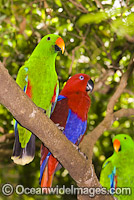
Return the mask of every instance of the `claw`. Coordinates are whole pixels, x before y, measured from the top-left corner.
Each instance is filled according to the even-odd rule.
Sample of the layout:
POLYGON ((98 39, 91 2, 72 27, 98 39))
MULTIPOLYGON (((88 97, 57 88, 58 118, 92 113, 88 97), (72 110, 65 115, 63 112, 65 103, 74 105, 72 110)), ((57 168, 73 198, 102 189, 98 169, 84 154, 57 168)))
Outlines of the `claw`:
POLYGON ((80 149, 80 148, 78 148, 78 152, 83 156, 84 156, 85 159, 88 160, 88 158, 85 153, 81 152, 80 149))
POLYGON ((56 125, 57 126, 59 130, 64 131, 64 127, 60 126, 60 124, 58 123, 54 125, 56 125))

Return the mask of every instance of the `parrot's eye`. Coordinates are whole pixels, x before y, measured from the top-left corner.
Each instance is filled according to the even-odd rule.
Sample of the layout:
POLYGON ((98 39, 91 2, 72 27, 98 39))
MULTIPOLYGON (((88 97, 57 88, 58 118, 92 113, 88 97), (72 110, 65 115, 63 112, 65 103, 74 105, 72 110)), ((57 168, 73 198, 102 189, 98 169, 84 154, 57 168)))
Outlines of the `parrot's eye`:
POLYGON ((81 75, 80 77, 79 75, 79 79, 82 80, 85 78, 81 75))
POLYGON ((125 136, 124 139, 127 139, 125 136))
POLYGON ((47 40, 50 40, 50 37, 48 37, 47 40))

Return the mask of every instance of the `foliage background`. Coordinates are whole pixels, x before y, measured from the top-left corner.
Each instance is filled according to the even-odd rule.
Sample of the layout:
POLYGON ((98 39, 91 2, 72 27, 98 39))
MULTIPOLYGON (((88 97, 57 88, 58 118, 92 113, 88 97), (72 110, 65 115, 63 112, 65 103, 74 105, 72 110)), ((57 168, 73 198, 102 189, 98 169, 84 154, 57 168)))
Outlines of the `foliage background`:
MULTIPOLYGON (((92 130, 99 124, 106 114, 106 107, 110 98, 114 92, 116 87, 120 81, 123 72, 125 72, 129 63, 130 59, 133 54, 134 44, 134 4, 132 0, 128 1, 108 0, 101 1, 95 0, 54 0, 38 1, 24 0, 20 1, 14 0, 0 0, 0 59, 5 65, 11 75, 15 79, 19 68, 24 64, 37 44, 43 36, 49 33, 55 33, 61 35, 65 42, 66 46, 66 50, 64 55, 58 54, 56 61, 56 69, 59 76, 60 84, 61 89, 63 84, 67 80, 69 76, 78 73, 84 73, 89 74, 96 83, 97 86, 92 96, 92 106, 89 112, 88 121, 88 133, 92 130)), ((5 183, 10 183, 14 185, 21 184, 25 187, 39 187, 39 173, 40 151, 40 142, 37 138, 36 147, 36 156, 33 162, 25 167, 17 166, 11 161, 10 156, 12 155, 13 137, 3 142, 0 139, 0 182, 1 186, 5 183)), ((134 118, 124 118, 114 122, 110 130, 106 130, 94 147, 94 152, 93 161, 98 178, 99 176, 101 167, 106 158, 110 156, 113 152, 112 143, 112 139, 114 135, 122 133, 128 134, 133 137, 134 127, 134 118)), ((134 108, 134 73, 128 81, 128 85, 114 108, 115 111, 121 108, 134 108)), ((13 123, 11 114, 0 104, 0 135, 8 133, 13 134, 13 123)), ((76 185, 64 168, 56 173, 53 185, 70 187, 71 184, 76 185)), ((54 195, 56 196, 30 196, 14 194, 7 198, 19 200, 48 199, 76 199, 76 196, 54 195)), ((8 199, 0 194, 0 200, 8 199)))

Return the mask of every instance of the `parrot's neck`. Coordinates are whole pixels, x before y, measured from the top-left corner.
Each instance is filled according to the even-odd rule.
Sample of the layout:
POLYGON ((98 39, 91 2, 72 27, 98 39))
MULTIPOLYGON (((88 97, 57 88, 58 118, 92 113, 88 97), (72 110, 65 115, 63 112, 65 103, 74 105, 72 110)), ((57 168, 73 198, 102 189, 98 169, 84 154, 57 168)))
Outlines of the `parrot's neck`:
POLYGON ((41 57, 39 56, 31 56, 27 62, 26 64, 27 66, 31 66, 33 70, 38 71, 38 70, 43 73, 50 73, 51 71, 55 71, 55 61, 56 55, 54 54, 51 56, 45 56, 45 55, 41 57))
POLYGON ((68 103, 69 107, 73 112, 77 114, 79 118, 83 121, 87 120, 87 115, 91 102, 90 98, 88 98, 90 97, 82 93, 76 94, 78 93, 76 93, 71 95, 67 98, 69 99, 68 103))

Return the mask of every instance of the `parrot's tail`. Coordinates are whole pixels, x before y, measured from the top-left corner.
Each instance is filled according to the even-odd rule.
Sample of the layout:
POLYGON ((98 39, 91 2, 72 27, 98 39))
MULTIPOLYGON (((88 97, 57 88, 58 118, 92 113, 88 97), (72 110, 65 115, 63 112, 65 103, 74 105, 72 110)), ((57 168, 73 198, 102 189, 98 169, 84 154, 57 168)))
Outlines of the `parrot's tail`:
POLYGON ((17 130, 15 137, 15 139, 13 151, 13 156, 11 158, 14 162, 15 163, 21 165, 25 165, 29 163, 34 159, 35 151, 35 136, 33 133, 30 138, 30 139, 25 148, 22 148, 20 143, 19 141, 19 137, 18 132, 17 130))
POLYGON ((40 182, 42 189, 43 193, 49 194, 50 192, 51 194, 51 188, 54 174, 59 162, 58 163, 57 159, 52 156, 51 152, 49 152, 47 148, 42 144, 41 151, 41 155, 40 172, 40 182))
POLYGON ((53 179, 53 175, 55 174, 49 175, 48 168, 48 164, 45 168, 45 170, 44 170, 42 178, 41 183, 42 192, 46 194, 49 194, 51 192, 51 188, 53 179))

